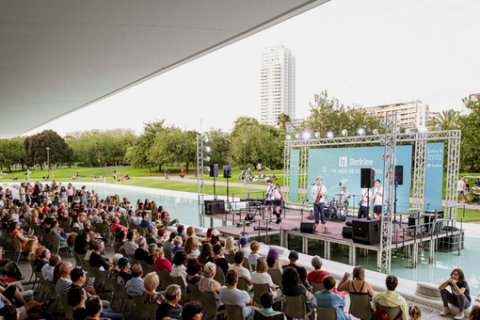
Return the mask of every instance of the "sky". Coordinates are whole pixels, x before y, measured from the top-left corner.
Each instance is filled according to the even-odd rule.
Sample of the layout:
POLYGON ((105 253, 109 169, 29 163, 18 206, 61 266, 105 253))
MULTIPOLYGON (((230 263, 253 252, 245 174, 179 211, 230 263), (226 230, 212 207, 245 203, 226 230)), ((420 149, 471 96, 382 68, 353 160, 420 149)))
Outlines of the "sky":
POLYGON ((471 94, 480 92, 480 18, 480 0, 333 0, 323 5, 219 50, 118 94, 26 133, 27 136, 50 128, 63 136, 67 132, 77 130, 132 128, 140 135, 144 122, 165 119, 166 123, 185 129, 206 130, 220 128, 227 131, 233 129, 233 121, 240 116, 248 116, 260 119, 260 73, 262 49, 271 44, 280 42, 296 56, 296 118, 307 118, 314 95, 326 90, 330 97, 336 97, 342 104, 370 106, 409 101, 418 99, 430 106, 430 110, 437 112, 449 109, 461 110, 461 99, 471 94))

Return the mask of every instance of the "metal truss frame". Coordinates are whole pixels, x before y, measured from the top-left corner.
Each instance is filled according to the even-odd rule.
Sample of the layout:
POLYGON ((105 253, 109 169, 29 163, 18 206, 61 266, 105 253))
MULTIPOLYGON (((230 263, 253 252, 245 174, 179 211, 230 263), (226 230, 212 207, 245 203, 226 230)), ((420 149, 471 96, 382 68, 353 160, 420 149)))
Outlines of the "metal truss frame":
POLYGON ((203 141, 204 143, 204 138, 203 134, 197 134, 196 145, 196 166, 197 186, 198 204, 198 208, 199 226, 204 228, 204 220, 201 214, 205 214, 204 209, 205 208, 204 203, 204 146, 203 141))
MULTIPOLYGON (((301 180, 301 188, 306 191, 308 190, 308 156, 310 147, 309 146, 307 142, 305 142, 301 150, 301 167, 299 171, 301 175, 302 179, 301 180)), ((308 196, 307 192, 303 193, 303 192, 299 194, 299 199, 301 203, 307 202, 306 201, 308 196)))
POLYGON ((284 171, 283 169, 284 177, 283 183, 284 195, 284 199, 286 203, 290 201, 290 188, 289 190, 290 182, 290 167, 291 149, 284 148, 284 171))

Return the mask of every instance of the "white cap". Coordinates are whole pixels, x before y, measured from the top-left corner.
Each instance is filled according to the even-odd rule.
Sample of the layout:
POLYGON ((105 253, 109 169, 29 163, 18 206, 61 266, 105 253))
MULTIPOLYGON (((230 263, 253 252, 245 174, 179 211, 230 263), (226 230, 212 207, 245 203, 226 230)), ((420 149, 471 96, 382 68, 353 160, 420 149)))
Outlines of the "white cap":
POLYGON ((215 229, 213 230, 212 230, 211 234, 212 236, 216 236, 220 235, 219 231, 215 229))

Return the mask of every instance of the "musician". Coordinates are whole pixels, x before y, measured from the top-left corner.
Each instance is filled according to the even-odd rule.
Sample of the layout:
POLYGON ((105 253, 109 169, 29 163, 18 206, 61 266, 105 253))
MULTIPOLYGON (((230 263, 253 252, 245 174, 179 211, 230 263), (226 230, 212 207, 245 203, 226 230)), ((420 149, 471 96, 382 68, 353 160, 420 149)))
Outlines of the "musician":
POLYGON ((377 219, 381 219, 382 205, 382 204, 384 189, 381 184, 380 180, 376 180, 375 183, 375 191, 372 200, 373 206, 374 204, 374 208, 373 210, 376 215, 377 219))
POLYGON ((360 219, 363 217, 367 218, 368 217, 369 209, 369 199, 372 199, 372 193, 370 189, 371 188, 363 188, 361 192, 360 204, 358 214, 358 219, 360 219))
POLYGON ((268 185, 265 202, 265 218, 267 218, 269 214, 270 217, 270 220, 272 220, 273 211, 274 201, 273 195, 275 190, 275 187, 274 187, 271 179, 267 179, 267 181, 266 181, 268 185))
POLYGON ((342 207, 348 207, 349 201, 348 203, 349 196, 350 196, 348 191, 346 191, 346 185, 343 185, 342 187, 342 191, 339 193, 341 194, 339 202, 340 202, 339 206, 342 207))
POLYGON ((316 227, 319 227, 319 212, 321 215, 321 219, 322 227, 325 227, 325 223, 324 202, 325 198, 327 195, 327 190, 325 186, 321 183, 323 179, 319 175, 316 179, 317 184, 316 185, 312 187, 311 195, 314 200, 314 205, 315 223, 316 227), (315 200, 320 196, 322 197, 319 201, 318 205, 315 205, 315 200))

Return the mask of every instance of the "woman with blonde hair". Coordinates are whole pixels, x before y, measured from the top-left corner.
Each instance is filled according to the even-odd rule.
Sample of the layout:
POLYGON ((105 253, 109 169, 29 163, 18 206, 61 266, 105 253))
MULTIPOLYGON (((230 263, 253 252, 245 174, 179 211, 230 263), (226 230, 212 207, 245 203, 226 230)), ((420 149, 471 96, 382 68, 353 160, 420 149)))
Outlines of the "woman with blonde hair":
POLYGON ((411 305, 409 308, 409 312, 410 320, 417 320, 421 319, 422 315, 422 313, 421 308, 417 305, 411 305))
POLYGON ((268 284, 274 299, 278 296, 281 296, 282 294, 281 290, 276 290, 276 288, 271 277, 268 273, 268 266, 266 260, 266 258, 262 257, 261 257, 257 259, 255 266, 255 272, 253 272, 251 276, 251 280, 254 286, 256 285, 254 284, 268 284))
POLYGON ((35 261, 35 251, 38 247, 38 240, 34 238, 30 238, 32 239, 28 239, 25 244, 25 248, 27 252, 27 260, 31 261, 35 261))
POLYGON ((214 294, 216 300, 219 307, 222 307, 223 305, 219 298, 219 294, 221 286, 220 283, 215 280, 214 279, 216 272, 217 267, 213 262, 209 262, 204 265, 204 277, 200 279, 198 283, 198 287, 199 291, 203 293, 210 292, 214 294))
POLYGON ((234 238, 232 237, 228 237, 226 240, 225 247, 223 249, 224 254, 235 254, 234 243, 234 238))
POLYGON ((148 274, 147 274, 145 278, 144 279, 144 290, 142 295, 143 303, 146 304, 161 304, 165 299, 162 295, 156 292, 156 288, 159 286, 160 282, 159 276, 156 272, 152 272, 148 274))
POLYGON ((73 232, 69 234, 66 239, 67 246, 68 246, 70 251, 74 251, 75 247, 76 237, 77 239, 78 234, 74 232, 73 232))
POLYGON ((338 285, 337 290, 340 291, 346 291, 350 293, 359 294, 368 294, 372 298, 375 294, 370 284, 364 280, 365 276, 365 271, 362 266, 358 266, 353 269, 352 276, 352 280, 348 280, 350 275, 347 271, 344 276, 338 285))
POLYGON ((203 242, 204 240, 203 238, 199 238, 199 237, 195 235, 195 228, 193 226, 189 226, 187 229, 187 238, 191 237, 196 238, 194 239, 198 242, 203 242))
POLYGON ((32 210, 32 212, 30 216, 31 218, 31 223, 36 224, 38 223, 38 217, 39 215, 37 210, 32 210))
POLYGON ((197 242, 195 238, 191 237, 189 239, 188 237, 185 243, 184 249, 187 254, 187 257, 190 261, 191 259, 195 259, 200 255, 200 251, 197 248, 197 242))

